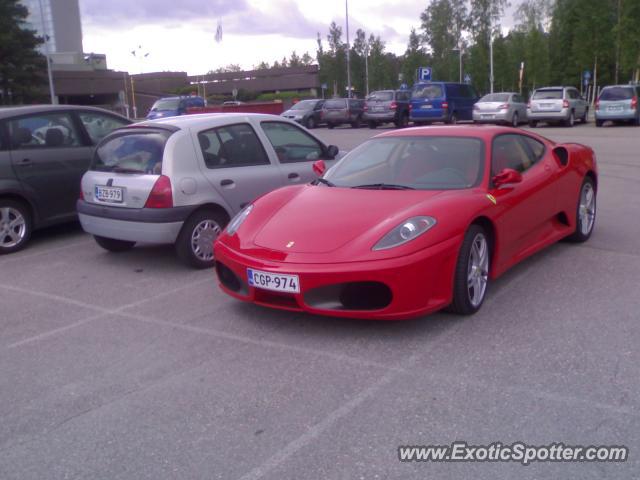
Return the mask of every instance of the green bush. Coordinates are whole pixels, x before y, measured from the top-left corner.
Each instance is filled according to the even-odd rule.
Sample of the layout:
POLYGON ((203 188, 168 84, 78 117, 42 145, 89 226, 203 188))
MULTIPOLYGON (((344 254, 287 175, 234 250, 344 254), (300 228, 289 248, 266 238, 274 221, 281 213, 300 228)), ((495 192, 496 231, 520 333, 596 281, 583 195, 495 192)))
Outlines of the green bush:
POLYGON ((257 100, 264 101, 287 100, 300 99, 307 98, 311 98, 312 96, 310 92, 282 92, 278 93, 272 93, 262 94, 257 97, 257 100))

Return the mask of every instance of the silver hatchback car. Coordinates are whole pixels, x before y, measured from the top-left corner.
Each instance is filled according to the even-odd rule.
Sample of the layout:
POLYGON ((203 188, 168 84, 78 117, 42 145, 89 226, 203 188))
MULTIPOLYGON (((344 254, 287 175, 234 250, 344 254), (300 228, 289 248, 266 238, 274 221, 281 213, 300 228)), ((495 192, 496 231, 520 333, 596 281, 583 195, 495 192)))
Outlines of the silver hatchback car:
POLYGON ((601 127, 606 121, 619 122, 629 122, 637 126, 640 125, 640 109, 638 105, 638 100, 640 96, 640 85, 615 85, 613 86, 607 86, 603 88, 595 104, 595 118, 597 127, 601 127))
POLYGON ((505 123, 517 127, 522 122, 527 122, 527 106, 523 98, 520 94, 513 92, 502 92, 498 93, 487 94, 475 103, 473 109, 473 119, 474 123, 505 123))
POLYGON ((90 169, 82 178, 81 193, 77 208, 83 229, 93 235, 100 246, 111 251, 122 251, 132 248, 137 242, 175 244, 177 254, 186 263, 199 269, 213 266, 213 243, 231 218, 257 197, 283 186, 308 182, 314 179, 313 162, 323 160, 331 167, 339 153, 337 147, 327 145, 292 121, 271 115, 238 113, 190 115, 140 123, 116 130, 102 140, 97 147, 90 169))
POLYGON ((588 116, 589 104, 575 87, 559 86, 557 87, 547 87, 536 89, 530 99, 527 113, 530 127, 536 127, 538 122, 559 123, 572 128, 577 118, 583 123, 588 122, 588 116))

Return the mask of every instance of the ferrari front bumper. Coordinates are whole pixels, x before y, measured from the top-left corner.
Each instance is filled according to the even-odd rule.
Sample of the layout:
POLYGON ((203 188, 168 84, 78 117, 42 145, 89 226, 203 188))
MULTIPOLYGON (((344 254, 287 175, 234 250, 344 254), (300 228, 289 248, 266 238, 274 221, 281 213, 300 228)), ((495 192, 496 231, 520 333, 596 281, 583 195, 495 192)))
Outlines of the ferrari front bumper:
POLYGON ((462 241, 462 237, 451 239, 407 256, 364 262, 326 263, 293 263, 261 259, 236 251, 219 241, 215 245, 214 250, 220 287, 228 294, 238 299, 269 307, 333 316, 368 319, 393 320, 412 318, 436 311, 451 303, 454 270, 459 248, 462 241), (293 274, 299 277, 300 293, 282 293, 249 286, 247 268, 280 274, 293 274))

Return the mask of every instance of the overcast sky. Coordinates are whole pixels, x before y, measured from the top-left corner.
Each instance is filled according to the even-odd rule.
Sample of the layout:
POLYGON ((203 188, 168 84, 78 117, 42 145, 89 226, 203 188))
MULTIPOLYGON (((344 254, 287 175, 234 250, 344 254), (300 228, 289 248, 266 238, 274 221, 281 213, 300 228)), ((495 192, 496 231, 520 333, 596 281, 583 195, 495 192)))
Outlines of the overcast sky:
MULTIPOLYGON (((294 50, 301 56, 305 51, 315 58, 317 31, 325 40, 332 20, 343 27, 344 41, 345 0, 80 0, 85 52, 106 53, 109 68, 133 73, 159 71, 184 71, 196 75, 233 63, 249 69, 261 61, 273 62, 289 55, 294 50), (222 25, 223 37, 221 42, 214 41, 218 22, 222 25), (140 55, 149 54, 144 60, 139 60, 131 54, 134 49, 140 55)), ((430 2, 410 0, 349 0, 349 23, 351 41, 358 28, 382 37, 387 44, 387 50, 400 54, 405 50, 411 27, 419 28, 419 15, 430 2)), ((511 6, 502 24, 512 24, 511 6)), ((513 5, 520 0, 512 0, 513 5)))

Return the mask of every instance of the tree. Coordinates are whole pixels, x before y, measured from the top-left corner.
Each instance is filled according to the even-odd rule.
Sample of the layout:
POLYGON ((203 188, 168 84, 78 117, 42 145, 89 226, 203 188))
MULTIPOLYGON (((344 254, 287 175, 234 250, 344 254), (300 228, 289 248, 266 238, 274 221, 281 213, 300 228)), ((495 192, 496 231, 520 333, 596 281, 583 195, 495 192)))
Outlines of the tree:
POLYGON ((46 58, 37 51, 37 47, 42 44, 44 40, 36 35, 35 31, 27 29, 25 22, 28 15, 28 10, 16 0, 0 0, 0 103, 7 104, 33 101, 42 97, 45 85, 46 71, 46 58))
POLYGON ((550 82, 549 41, 549 36, 545 29, 548 28, 551 10, 551 4, 549 0, 525 0, 516 11, 515 18, 517 22, 515 29, 521 36, 522 48, 521 56, 515 62, 525 62, 525 72, 523 82, 523 91, 529 91, 550 82))
POLYGON ((619 21, 615 31, 619 39, 620 65, 623 74, 620 78, 632 80, 636 82, 640 81, 640 3, 636 0, 618 0, 618 6, 620 9, 619 21))
POLYGON ((420 67, 429 65, 431 62, 424 48, 422 37, 412 28, 409 37, 408 45, 402 60, 401 72, 403 77, 403 82, 410 86, 415 82, 417 69, 420 67))
POLYGON ((420 17, 422 22, 421 27, 424 39, 431 49, 432 65, 435 78, 439 80, 453 80, 458 78, 458 61, 453 51, 463 47, 462 35, 468 23, 466 5, 464 0, 434 0, 422 13, 420 17))

